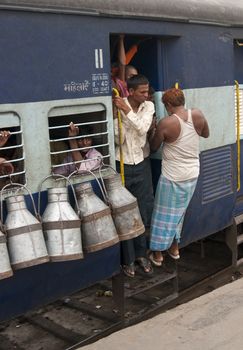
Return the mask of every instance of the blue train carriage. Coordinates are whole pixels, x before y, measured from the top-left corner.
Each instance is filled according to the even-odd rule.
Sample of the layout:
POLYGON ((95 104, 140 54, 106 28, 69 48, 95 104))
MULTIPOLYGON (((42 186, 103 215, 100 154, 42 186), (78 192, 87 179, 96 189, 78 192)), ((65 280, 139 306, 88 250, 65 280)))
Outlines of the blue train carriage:
MULTIPOLYGON (((236 44, 243 36, 241 25, 242 5, 221 0, 219 5, 211 1, 202 3, 173 1, 169 4, 152 0, 147 4, 134 0, 117 5, 116 1, 107 1, 101 5, 99 1, 35 1, 1 1, 0 6, 2 51, 1 49, 0 129, 10 129, 12 135, 10 139, 15 155, 11 160, 16 167, 12 180, 26 184, 36 199, 40 182, 62 161, 66 150, 63 145, 68 139, 66 132, 70 120, 79 125, 91 124, 96 141, 96 145, 102 153, 107 164, 114 165, 114 150, 110 69, 110 62, 114 57, 115 44, 118 33, 125 33, 127 46, 140 41, 139 50, 131 63, 149 78, 156 91, 156 107, 158 117, 165 115, 160 100, 161 92, 177 83, 185 91, 188 107, 195 106, 203 110, 209 122, 211 133, 210 138, 201 144, 201 173, 197 188, 185 220, 182 245, 186 245, 228 227, 232 227, 236 204, 238 175, 236 166, 239 155, 237 151, 235 119, 235 91, 234 80, 241 82, 240 61, 243 50, 236 44)), ((1 302, 0 320, 7 319, 115 274, 120 270, 119 243, 109 248, 86 255, 84 260, 62 263, 48 263, 16 271, 13 277, 1 281, 0 296, 1 302)), ((152 160, 155 180, 160 172, 160 161, 158 153, 152 160)), ((51 185, 51 180, 44 183, 43 191, 51 185)), ((237 204, 238 216, 243 212, 237 204)), ((2 177, 3 184, 9 179, 2 177)))

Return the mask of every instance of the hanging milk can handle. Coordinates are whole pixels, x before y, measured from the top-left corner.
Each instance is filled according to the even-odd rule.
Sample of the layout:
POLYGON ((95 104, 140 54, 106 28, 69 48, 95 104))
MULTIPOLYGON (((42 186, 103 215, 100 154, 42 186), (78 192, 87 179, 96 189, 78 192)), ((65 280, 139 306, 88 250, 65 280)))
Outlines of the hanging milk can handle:
MULTIPOLYGON (((104 190, 101 185, 97 176, 90 170, 86 169, 86 172, 92 175, 95 179, 101 191, 103 197, 105 201, 107 201, 106 196, 104 192, 104 190)), ((83 176, 77 171, 79 170, 75 170, 75 171, 71 173, 68 177, 69 180, 73 175, 78 175, 83 176)))
POLYGON ((0 209, 1 215, 1 222, 3 222, 3 200, 2 196, 4 191, 7 187, 14 186, 19 187, 18 189, 12 190, 17 193, 18 191, 22 189, 25 189, 28 193, 31 199, 33 208, 35 215, 35 216, 39 221, 39 218, 34 201, 33 197, 29 189, 24 185, 17 183, 11 182, 3 187, 1 191, 0 197, 0 201, 1 211, 0 209))
MULTIPOLYGON (((89 170, 90 174, 92 174, 96 180, 97 183, 101 191, 103 198, 107 205, 108 203, 108 199, 106 189, 103 185, 103 182, 102 185, 101 185, 99 180, 97 176, 90 170, 90 172, 89 170)), ((101 179, 101 183, 102 181, 104 179, 101 179)))
POLYGON ((111 165, 107 165, 102 162, 100 167, 99 168, 99 177, 100 177, 103 188, 106 195, 106 202, 109 203, 109 198, 106 188, 103 177, 102 173, 102 169, 105 168, 109 168, 113 170, 115 174, 119 174, 118 173, 111 165))
POLYGON ((73 186, 69 178, 70 177, 66 177, 60 174, 53 174, 44 178, 41 182, 39 186, 38 197, 38 215, 40 218, 40 213, 41 195, 41 191, 43 183, 48 179, 51 178, 56 179, 54 178, 59 178, 65 180, 70 186, 72 190, 75 202, 76 207, 78 211, 78 215, 80 212, 80 210, 77 199, 73 186))

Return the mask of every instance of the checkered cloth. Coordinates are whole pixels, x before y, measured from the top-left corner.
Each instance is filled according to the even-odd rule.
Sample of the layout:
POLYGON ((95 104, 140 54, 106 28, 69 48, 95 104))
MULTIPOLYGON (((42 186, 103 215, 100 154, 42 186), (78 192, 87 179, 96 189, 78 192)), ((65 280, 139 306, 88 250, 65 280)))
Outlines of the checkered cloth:
POLYGON ((179 243, 183 223, 186 210, 194 192, 198 178, 180 182, 174 182, 169 180, 162 175, 161 174, 157 187, 151 225, 150 249, 153 251, 163 251, 169 249, 175 238, 179 243))

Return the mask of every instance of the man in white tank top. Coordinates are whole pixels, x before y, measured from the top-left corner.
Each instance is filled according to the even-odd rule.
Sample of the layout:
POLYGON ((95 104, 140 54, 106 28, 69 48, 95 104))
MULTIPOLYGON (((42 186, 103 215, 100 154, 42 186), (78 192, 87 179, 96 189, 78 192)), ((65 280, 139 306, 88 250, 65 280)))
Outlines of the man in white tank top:
POLYGON ((151 235, 150 246, 151 252, 149 256, 151 261, 157 266, 161 266, 163 259, 162 251, 167 250, 169 255, 175 259, 180 258, 178 245, 182 228, 185 213, 195 189, 199 172, 199 137, 209 138, 209 129, 208 124, 202 112, 198 109, 186 110, 184 106, 185 102, 184 93, 179 89, 173 88, 168 90, 163 94, 162 99, 169 116, 162 119, 159 123, 154 134, 150 139, 150 146, 152 151, 156 151, 163 142, 162 155, 162 164, 161 175, 157 186, 153 213, 151 225, 151 235))

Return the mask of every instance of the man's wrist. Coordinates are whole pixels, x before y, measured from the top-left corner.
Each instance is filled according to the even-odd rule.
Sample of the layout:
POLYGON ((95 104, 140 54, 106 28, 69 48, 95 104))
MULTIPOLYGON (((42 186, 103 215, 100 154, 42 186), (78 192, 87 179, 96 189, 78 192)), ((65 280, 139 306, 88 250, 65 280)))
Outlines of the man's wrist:
POLYGON ((71 148, 78 148, 78 145, 76 140, 69 140, 69 144, 71 148))
POLYGON ((123 109, 123 111, 126 116, 131 112, 131 109, 128 105, 127 107, 123 109))

